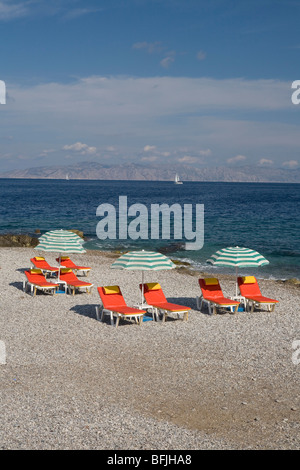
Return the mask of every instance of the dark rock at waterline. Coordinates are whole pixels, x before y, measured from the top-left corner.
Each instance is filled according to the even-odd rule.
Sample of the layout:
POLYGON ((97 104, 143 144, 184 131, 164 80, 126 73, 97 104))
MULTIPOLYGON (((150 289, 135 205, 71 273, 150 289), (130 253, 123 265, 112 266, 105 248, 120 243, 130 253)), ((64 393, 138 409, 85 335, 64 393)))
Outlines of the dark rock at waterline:
POLYGON ((70 229, 69 231, 73 232, 83 239, 84 239, 84 235, 82 231, 74 229, 70 229))
POLYGON ((0 235, 0 247, 34 247, 38 245, 38 238, 25 234, 3 234, 5 235, 0 235))
POLYGON ((185 247, 186 246, 182 243, 178 243, 174 242, 176 243, 170 243, 167 245, 159 248, 157 251, 162 253, 164 254, 169 253, 173 253, 179 251, 184 251, 185 247))

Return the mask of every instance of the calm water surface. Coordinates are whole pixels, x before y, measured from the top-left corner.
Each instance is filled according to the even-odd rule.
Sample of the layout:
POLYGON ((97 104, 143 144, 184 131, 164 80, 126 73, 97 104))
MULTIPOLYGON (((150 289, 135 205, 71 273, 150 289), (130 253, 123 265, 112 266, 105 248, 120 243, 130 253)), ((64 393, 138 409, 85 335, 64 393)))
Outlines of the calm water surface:
MULTIPOLYGON (((300 277, 300 249, 299 244, 300 222, 300 184, 227 183, 193 182, 176 185, 172 182, 167 182, 60 180, 38 180, 0 179, 0 232, 5 233, 34 233, 35 229, 39 229, 43 232, 61 228, 82 230, 87 238, 86 249, 117 250, 139 248, 165 250, 169 256, 182 258, 194 263, 197 267, 213 273, 222 272, 233 273, 230 268, 215 268, 205 263, 207 258, 218 249, 230 246, 243 246, 257 250, 270 261, 269 265, 250 272, 259 277, 285 278, 300 277), (186 240, 151 240, 149 235, 149 240, 98 240, 96 233, 96 226, 100 219, 95 213, 99 204, 108 203, 118 209, 119 196, 128 196, 128 206, 137 203, 144 204, 150 211, 150 204, 192 204, 195 209, 195 204, 204 204, 204 247, 199 251, 186 251, 183 247, 186 240)), ((240 274, 245 274, 250 271, 244 269, 240 274)))

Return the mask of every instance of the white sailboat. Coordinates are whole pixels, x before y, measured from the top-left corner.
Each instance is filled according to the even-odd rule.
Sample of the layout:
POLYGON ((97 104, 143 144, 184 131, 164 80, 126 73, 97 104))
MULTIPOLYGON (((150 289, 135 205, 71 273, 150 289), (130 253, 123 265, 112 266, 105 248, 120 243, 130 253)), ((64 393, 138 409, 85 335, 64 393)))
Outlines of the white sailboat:
POLYGON ((175 176, 175 182, 174 180, 175 184, 183 184, 182 180, 181 182, 179 176, 177 173, 175 176))
POLYGON ((70 175, 66 174, 66 178, 64 179, 69 180, 69 176, 70 175))

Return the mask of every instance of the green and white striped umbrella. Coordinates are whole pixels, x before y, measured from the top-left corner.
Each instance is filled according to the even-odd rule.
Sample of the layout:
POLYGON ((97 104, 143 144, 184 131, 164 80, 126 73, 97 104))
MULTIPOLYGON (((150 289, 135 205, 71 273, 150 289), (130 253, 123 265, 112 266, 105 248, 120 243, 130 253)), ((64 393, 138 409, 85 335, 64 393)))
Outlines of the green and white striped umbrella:
POLYGON ((171 269, 175 267, 175 265, 169 258, 162 254, 157 252, 147 251, 142 250, 142 251, 129 252, 124 254, 114 262, 111 266, 111 268, 137 270, 145 271, 146 270, 154 270, 154 271, 167 269, 171 269))
MULTIPOLYGON (((56 230, 47 232, 39 238, 39 246, 43 245, 51 247, 56 245, 61 246, 65 249, 68 249, 68 247, 75 243, 82 245, 83 241, 81 237, 79 237, 76 233, 66 230, 56 230)), ((49 249, 44 251, 50 251, 49 249)), ((51 251, 57 251, 56 249, 51 251)))
POLYGON ((264 258, 261 254, 254 250, 242 247, 235 246, 237 247, 230 247, 222 249, 218 251, 207 260, 208 263, 219 266, 249 267, 254 267, 263 266, 269 264, 269 261, 264 258))
MULTIPOLYGON (((219 250, 208 259, 207 263, 217 266, 227 266, 236 268, 236 278, 237 276, 237 272, 239 267, 258 267, 263 266, 269 264, 269 261, 256 251, 248 248, 241 247, 235 246, 237 247, 229 247, 219 250)), ((237 294, 237 285, 236 287, 236 296, 237 294)))
MULTIPOLYGON (((55 252, 59 254, 59 260, 61 259, 61 253, 86 253, 82 245, 82 239, 76 234, 72 232, 64 230, 56 230, 47 232, 39 238, 39 243, 34 249, 36 250, 50 252, 55 252)), ((61 264, 59 261, 59 269, 61 264)), ((59 275, 58 278, 59 281, 59 275)))
MULTIPOLYGON (((149 251, 142 250, 140 251, 129 252, 123 255, 114 262, 111 266, 111 268, 121 269, 134 270, 142 271, 142 286, 144 283, 144 271, 152 270, 155 271, 172 269, 176 267, 174 263, 167 257, 161 253, 149 251)), ((143 287, 142 289, 142 307, 143 305, 143 287)))

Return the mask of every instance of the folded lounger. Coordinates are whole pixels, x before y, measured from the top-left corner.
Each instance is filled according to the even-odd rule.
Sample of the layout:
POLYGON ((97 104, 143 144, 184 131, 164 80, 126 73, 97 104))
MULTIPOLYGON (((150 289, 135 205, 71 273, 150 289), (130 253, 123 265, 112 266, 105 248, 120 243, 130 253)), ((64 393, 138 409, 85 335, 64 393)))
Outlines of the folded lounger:
POLYGON ((276 303, 280 302, 277 300, 262 296, 259 286, 255 277, 253 276, 246 276, 244 277, 238 277, 238 283, 241 295, 246 299, 248 311, 251 305, 251 311, 253 313, 254 307, 258 306, 262 304, 266 305, 269 311, 274 311, 276 303))
POLYGON ((159 283, 147 283, 145 284, 140 284, 139 286, 142 291, 142 286, 144 286, 144 298, 148 305, 153 307, 156 311, 156 317, 158 317, 158 312, 161 312, 163 316, 161 321, 165 321, 166 315, 171 314, 177 314, 178 319, 182 313, 183 315, 183 320, 188 321, 188 311, 192 308, 184 306, 168 302, 159 283))
POLYGON ((50 266, 48 262, 46 261, 44 257, 33 257, 35 258, 31 258, 30 260, 34 268, 41 269, 44 274, 54 274, 56 275, 58 273, 59 269, 58 267, 54 267, 50 266))
POLYGON ((49 282, 45 277, 41 269, 31 269, 26 271, 25 272, 27 280, 23 282, 23 290, 26 292, 28 285, 31 289, 31 295, 36 295, 36 290, 41 290, 42 292, 54 294, 58 290, 59 284, 49 282))
POLYGON ((68 288, 69 293, 75 294, 76 289, 80 289, 79 290, 83 289, 88 293, 90 293, 93 286, 93 284, 88 282, 86 282, 79 280, 72 270, 71 268, 62 268, 60 271, 59 278, 59 282, 65 284, 65 290, 66 292, 68 288))
POLYGON ((228 298, 224 297, 222 290, 219 283, 218 279, 214 278, 202 278, 204 279, 199 279, 199 283, 201 291, 201 296, 196 298, 197 302, 197 306, 199 310, 201 310, 203 302, 207 303, 209 311, 209 314, 216 313, 216 307, 230 307, 230 309, 234 309, 234 313, 236 313, 240 302, 232 300, 228 298), (212 312, 211 307, 214 307, 212 312))
POLYGON ((60 262, 61 266, 68 268, 70 268, 76 273, 74 274, 78 274, 78 272, 83 272, 84 275, 87 276, 91 269, 90 267, 83 266, 79 266, 74 263, 68 256, 62 256, 61 259, 57 258, 56 259, 57 262, 60 262))
POLYGON ((141 325, 143 320, 143 316, 146 312, 145 310, 141 310, 136 308, 128 307, 124 299, 119 286, 104 286, 97 289, 102 302, 102 308, 101 319, 99 313, 99 307, 96 307, 96 313, 97 319, 103 321, 104 314, 108 314, 110 317, 111 325, 113 325, 114 321, 113 317, 117 317, 116 318, 115 326, 118 327, 119 322, 120 318, 125 318, 129 319, 133 318, 141 325))

